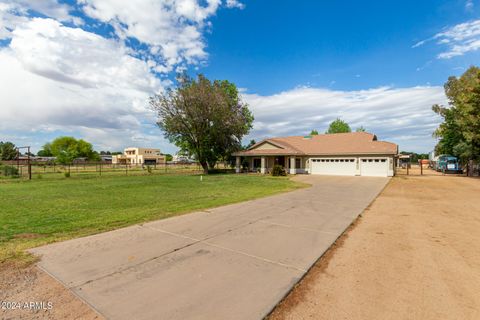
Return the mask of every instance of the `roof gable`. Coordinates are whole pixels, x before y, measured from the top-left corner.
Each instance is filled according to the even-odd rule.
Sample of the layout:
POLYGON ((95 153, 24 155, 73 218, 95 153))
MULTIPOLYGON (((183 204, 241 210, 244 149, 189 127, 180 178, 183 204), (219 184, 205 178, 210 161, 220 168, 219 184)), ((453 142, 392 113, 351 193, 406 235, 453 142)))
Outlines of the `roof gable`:
POLYGON ((249 148, 249 150, 270 150, 279 149, 283 149, 283 148, 276 144, 272 143, 267 140, 265 140, 249 148))

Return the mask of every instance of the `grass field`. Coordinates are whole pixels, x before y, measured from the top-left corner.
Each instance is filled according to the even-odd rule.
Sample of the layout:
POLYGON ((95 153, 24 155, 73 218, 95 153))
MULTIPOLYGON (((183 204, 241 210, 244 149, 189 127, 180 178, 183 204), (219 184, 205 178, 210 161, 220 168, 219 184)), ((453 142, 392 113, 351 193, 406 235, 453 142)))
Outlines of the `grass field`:
POLYGON ((302 187, 302 185, 285 178, 249 175, 226 175, 205 175, 202 182, 199 175, 164 175, 99 177, 78 179, 52 180, 14 181, 0 184, 0 263, 9 262, 27 263, 32 261, 32 257, 24 252, 25 249, 48 243, 101 232, 141 222, 158 219, 193 211, 261 197, 302 187))

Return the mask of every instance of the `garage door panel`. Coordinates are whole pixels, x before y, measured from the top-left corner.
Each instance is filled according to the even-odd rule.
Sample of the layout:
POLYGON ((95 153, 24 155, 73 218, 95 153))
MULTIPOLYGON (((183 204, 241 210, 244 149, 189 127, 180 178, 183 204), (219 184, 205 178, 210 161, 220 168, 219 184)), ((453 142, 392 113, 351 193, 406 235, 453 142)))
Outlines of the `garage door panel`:
POLYGON ((356 173, 356 164, 355 159, 344 158, 346 159, 311 159, 312 163, 311 162, 312 170, 312 174, 335 175, 341 175, 354 176, 356 173))
POLYGON ((360 161, 361 175, 364 176, 379 176, 386 177, 388 174, 388 163, 387 159, 383 158, 369 158, 367 159, 361 159, 360 161))

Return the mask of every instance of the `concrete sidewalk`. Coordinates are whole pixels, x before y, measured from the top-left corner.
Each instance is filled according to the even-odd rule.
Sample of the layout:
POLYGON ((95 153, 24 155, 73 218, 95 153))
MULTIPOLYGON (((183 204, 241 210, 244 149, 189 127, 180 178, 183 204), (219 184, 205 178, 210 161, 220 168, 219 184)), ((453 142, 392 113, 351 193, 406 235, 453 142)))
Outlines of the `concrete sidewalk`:
POLYGON ((387 178, 316 176, 299 176, 295 178, 313 184, 310 188, 260 199, 129 227, 101 234, 36 248, 30 251, 43 257, 38 265, 69 288, 107 318, 112 319, 261 319, 273 308, 335 240, 377 195, 388 182, 387 178))

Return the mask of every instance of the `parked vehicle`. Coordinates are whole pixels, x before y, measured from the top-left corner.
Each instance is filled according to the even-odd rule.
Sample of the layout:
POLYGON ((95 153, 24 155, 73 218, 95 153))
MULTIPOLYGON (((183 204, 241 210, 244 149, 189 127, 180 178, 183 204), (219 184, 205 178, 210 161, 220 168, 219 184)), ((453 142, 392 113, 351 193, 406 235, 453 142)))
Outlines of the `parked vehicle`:
POLYGON ((447 173, 462 173, 462 170, 458 161, 457 157, 446 155, 442 155, 438 157, 438 160, 435 167, 437 171, 439 171, 447 173))

